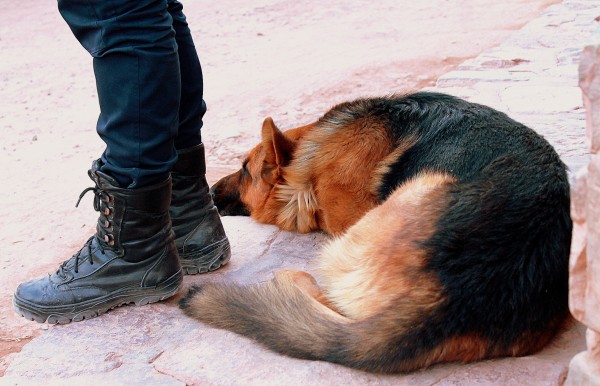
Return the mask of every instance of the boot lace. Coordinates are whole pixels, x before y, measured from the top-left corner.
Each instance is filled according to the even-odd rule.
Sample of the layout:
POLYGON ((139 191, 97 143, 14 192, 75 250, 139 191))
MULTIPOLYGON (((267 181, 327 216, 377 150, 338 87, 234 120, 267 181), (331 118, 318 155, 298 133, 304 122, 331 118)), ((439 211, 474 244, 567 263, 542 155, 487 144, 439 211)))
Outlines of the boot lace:
POLYGON ((105 255, 105 245, 111 247, 115 244, 112 232, 112 221, 113 208, 109 205, 111 201, 111 196, 99 187, 89 187, 82 191, 75 206, 78 207, 81 200, 91 190, 94 194, 93 206, 94 210, 100 213, 100 218, 98 222, 97 233, 89 238, 81 249, 70 259, 63 262, 57 272, 61 278, 65 278, 70 269, 69 262, 74 260, 73 268, 75 273, 78 273, 80 262, 84 257, 81 253, 85 250, 89 259, 90 265, 94 265, 92 250, 94 237, 96 238, 98 247, 101 253, 105 255))

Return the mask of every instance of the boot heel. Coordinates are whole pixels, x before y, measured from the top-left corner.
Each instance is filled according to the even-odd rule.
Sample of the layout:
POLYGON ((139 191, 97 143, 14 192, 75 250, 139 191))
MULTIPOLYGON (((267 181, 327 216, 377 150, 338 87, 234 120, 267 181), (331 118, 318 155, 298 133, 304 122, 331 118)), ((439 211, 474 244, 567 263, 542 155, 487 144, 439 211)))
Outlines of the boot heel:
POLYGON ((197 253, 180 256, 180 259, 183 271, 185 275, 191 275, 215 271, 228 262, 231 256, 231 250, 229 242, 227 238, 213 244, 197 253))
POLYGON ((183 282, 183 276, 181 268, 178 272, 157 286, 153 293, 145 295, 142 297, 134 301, 135 306, 140 306, 161 301, 169 298, 175 295, 181 289, 183 282))

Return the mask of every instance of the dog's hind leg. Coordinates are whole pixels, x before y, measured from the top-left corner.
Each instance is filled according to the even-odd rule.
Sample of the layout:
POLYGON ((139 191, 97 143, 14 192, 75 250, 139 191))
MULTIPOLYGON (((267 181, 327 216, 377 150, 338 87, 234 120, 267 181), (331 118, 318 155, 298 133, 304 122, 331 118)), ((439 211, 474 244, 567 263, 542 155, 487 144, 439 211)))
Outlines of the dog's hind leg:
POLYGON ((284 281, 292 284, 306 294, 332 311, 340 316, 342 315, 338 309, 331 303, 318 285, 316 279, 311 275, 304 271, 286 270, 275 272, 275 280, 282 282, 284 281))

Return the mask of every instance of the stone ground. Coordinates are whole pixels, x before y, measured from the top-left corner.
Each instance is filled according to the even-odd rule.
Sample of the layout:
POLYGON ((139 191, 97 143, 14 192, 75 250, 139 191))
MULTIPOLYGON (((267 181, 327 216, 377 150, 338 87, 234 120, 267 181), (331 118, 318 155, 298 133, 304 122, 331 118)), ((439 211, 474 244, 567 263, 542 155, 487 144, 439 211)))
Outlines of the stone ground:
MULTIPOLYGON (((583 329, 576 324, 543 351, 534 356, 486 361, 468 365, 444 365, 407 375, 387 376, 368 374, 327 363, 296 360, 276 355, 235 334, 208 328, 182 316, 176 306, 177 299, 145 307, 122 307, 96 319, 64 326, 38 325, 15 316, 10 309, 10 296, 19 282, 49 271, 75 251, 92 231, 93 211, 68 209, 80 189, 89 185, 81 169, 103 148, 90 129, 98 110, 88 58, 74 42, 53 8, 32 0, 9 12, 2 3, 4 21, 0 27, 0 81, 2 100, 0 115, 1 169, 5 200, 2 212, 0 287, 0 384, 158 384, 165 385, 278 384, 513 385, 562 385, 571 356, 584 349, 583 329)), ((577 83, 578 56, 593 30, 599 28, 600 4, 590 0, 551 1, 470 1, 467 6, 445 1, 408 2, 399 10, 395 1, 378 2, 377 10, 361 11, 370 1, 335 1, 325 10, 307 1, 290 2, 262 0, 250 6, 239 0, 231 8, 190 2, 187 11, 203 54, 209 110, 204 136, 209 155, 211 181, 236 168, 243 154, 256 140, 260 120, 270 113, 283 129, 312 120, 334 103, 359 96, 383 94, 427 87, 490 105, 535 128, 550 141, 573 171, 586 162, 585 116, 577 83), (200 23, 208 14, 212 28, 200 23)), ((253 223, 249 218, 229 217, 223 219, 232 244, 232 262, 218 272, 184 279, 186 285, 208 280, 260 281, 268 279, 275 270, 286 268, 311 270, 310 261, 326 238, 323 234, 297 235, 253 223)))

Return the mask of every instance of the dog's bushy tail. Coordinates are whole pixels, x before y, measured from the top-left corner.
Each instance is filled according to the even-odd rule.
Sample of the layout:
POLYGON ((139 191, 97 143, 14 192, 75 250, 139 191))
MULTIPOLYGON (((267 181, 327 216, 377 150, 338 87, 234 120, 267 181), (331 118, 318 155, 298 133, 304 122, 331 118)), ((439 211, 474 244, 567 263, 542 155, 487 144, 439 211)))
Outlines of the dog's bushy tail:
MULTIPOLYGON (((272 281, 250 286, 242 286, 227 284, 209 284, 193 287, 179 303, 186 314, 214 327, 229 330, 256 340, 272 350, 296 358, 328 361, 368 371, 389 373, 410 371, 439 361, 442 353, 427 347, 431 331, 426 332, 423 325, 430 315, 435 305, 418 307, 413 304, 398 305, 407 312, 400 312, 396 309, 382 312, 365 320, 354 321, 343 316, 326 307, 288 281, 276 278, 272 281)), ((478 353, 484 354, 486 349, 476 349, 478 353)))

